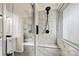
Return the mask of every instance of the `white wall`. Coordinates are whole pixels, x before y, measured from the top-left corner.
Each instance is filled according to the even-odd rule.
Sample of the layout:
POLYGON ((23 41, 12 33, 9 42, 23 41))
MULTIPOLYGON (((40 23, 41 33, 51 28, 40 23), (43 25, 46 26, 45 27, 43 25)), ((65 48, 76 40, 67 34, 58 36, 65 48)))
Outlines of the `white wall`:
POLYGON ((71 41, 75 43, 78 43, 79 45, 79 4, 70 4, 63 12, 63 38, 71 41))
MULTIPOLYGON (((67 6, 68 7, 64 9, 63 14, 63 40, 65 39, 75 43, 78 44, 79 44, 79 4, 69 4, 71 5, 67 6)), ((79 53, 79 51, 69 45, 63 41, 63 44, 62 45, 64 46, 61 47, 62 51, 62 55, 72 55, 70 56, 75 55, 77 55, 75 56, 79 55, 78 51, 79 53)), ((61 43, 60 42, 60 44, 61 44, 61 43)))

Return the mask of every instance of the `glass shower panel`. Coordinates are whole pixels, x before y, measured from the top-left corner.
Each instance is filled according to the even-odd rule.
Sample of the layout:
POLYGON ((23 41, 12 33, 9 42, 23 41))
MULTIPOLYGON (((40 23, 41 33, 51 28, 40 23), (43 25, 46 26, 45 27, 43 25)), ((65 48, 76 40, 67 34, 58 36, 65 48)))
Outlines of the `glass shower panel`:
POLYGON ((34 26, 32 25, 34 25, 33 12, 33 8, 32 4, 25 4, 25 9, 26 7, 25 12, 25 16, 23 20, 24 20, 23 23, 24 37, 24 51, 25 49, 24 53, 25 51, 25 55, 32 56, 34 55, 34 26), (28 8, 27 9, 27 7, 28 7, 28 8))
MULTIPOLYGON (((21 22, 22 22, 22 26, 23 38, 23 52, 16 52, 15 55, 29 56, 34 56, 34 23, 33 16, 33 12, 32 8, 33 8, 32 4, 27 4, 29 3, 26 4, 22 3, 24 4, 20 3, 18 4, 14 4, 14 9, 15 13, 18 17, 21 22)), ((22 37, 22 36, 21 35, 21 37, 22 37)), ((19 43, 19 40, 18 41, 19 43)), ((19 48, 19 47, 18 46, 18 48, 19 48)))

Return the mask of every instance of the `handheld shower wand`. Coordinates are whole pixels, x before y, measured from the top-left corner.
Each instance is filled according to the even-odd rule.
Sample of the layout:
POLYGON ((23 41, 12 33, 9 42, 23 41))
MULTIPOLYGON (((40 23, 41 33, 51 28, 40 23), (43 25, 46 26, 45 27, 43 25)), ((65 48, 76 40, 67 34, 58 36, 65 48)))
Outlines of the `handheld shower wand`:
POLYGON ((46 6, 47 16, 49 14, 49 10, 52 8, 48 6, 47 8, 46 6))
POLYGON ((47 7, 45 8, 47 9, 45 9, 47 13, 47 20, 45 29, 45 33, 49 33, 49 27, 48 20, 49 10, 52 8, 49 6, 47 7), (48 27, 47 28, 47 26, 48 26, 48 27))

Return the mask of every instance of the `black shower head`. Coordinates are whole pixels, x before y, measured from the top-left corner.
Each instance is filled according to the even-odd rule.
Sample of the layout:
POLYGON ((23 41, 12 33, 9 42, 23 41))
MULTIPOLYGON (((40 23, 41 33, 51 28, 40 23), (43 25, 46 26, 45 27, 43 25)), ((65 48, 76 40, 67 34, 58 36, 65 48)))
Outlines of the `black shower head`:
POLYGON ((52 8, 49 6, 47 8, 46 6, 46 11, 48 11, 52 8))
POLYGON ((47 11, 47 16, 49 14, 49 10, 52 8, 49 6, 44 9, 47 11))

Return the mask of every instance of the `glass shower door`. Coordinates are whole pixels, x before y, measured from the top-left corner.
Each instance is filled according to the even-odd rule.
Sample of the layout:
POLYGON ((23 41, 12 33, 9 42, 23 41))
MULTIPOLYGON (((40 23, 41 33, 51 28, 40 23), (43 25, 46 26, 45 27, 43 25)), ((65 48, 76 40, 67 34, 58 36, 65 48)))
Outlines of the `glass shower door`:
MULTIPOLYGON (((34 56, 35 53, 33 52, 35 51, 34 48, 34 33, 35 35, 34 30, 34 22, 35 22, 33 18, 33 5, 30 3, 17 3, 19 4, 14 4, 14 13, 18 14, 16 15, 21 19, 19 19, 22 23, 22 29, 21 27, 23 35, 20 37, 23 37, 23 51, 21 52, 16 52, 15 55, 20 56, 18 55, 23 56, 34 56)), ((17 48, 19 49, 19 46, 18 48, 19 44, 18 44, 17 48)), ((20 40, 16 41, 19 42, 20 42, 20 40)), ((19 25, 20 25, 20 24, 19 23, 19 25)))

